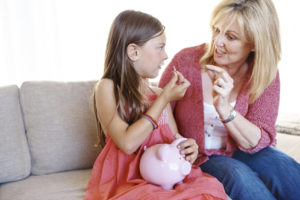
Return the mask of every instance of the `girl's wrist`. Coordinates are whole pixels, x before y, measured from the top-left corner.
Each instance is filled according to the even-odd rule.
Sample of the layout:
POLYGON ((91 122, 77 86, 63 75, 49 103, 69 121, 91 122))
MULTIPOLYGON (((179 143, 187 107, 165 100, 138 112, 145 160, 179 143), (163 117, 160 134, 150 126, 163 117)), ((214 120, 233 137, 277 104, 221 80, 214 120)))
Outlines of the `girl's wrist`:
POLYGON ((159 96, 158 98, 160 98, 166 106, 170 101, 165 91, 163 90, 159 96))

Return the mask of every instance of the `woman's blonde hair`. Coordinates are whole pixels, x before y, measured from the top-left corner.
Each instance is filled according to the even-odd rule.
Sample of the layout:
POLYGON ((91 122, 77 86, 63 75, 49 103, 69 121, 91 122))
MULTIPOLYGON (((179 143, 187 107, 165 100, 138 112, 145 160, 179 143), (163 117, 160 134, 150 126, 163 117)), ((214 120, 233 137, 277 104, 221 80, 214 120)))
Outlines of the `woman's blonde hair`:
MULTIPOLYGON (((265 88, 269 86, 276 76, 278 63, 281 57, 281 46, 279 24, 277 13, 274 5, 271 0, 224 0, 217 5, 212 14, 210 24, 210 25, 213 30, 214 25, 218 23, 224 23, 230 19, 236 19, 247 41, 254 46, 254 52, 251 52, 248 59, 249 63, 253 64, 252 68, 250 72, 249 87, 248 93, 251 94, 250 103, 253 103, 262 93, 265 88)), ((214 45, 212 42, 206 45, 206 51, 204 55, 200 60, 200 63, 205 64, 213 64, 214 45)))

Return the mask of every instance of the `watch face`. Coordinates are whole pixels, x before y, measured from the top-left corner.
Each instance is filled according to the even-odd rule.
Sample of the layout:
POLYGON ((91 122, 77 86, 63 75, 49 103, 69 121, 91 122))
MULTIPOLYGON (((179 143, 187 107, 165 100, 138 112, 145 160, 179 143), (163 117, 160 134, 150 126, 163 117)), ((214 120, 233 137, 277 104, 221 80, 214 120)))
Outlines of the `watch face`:
POLYGON ((230 112, 230 116, 226 119, 221 121, 224 123, 227 123, 231 121, 236 117, 237 113, 234 109, 230 112))

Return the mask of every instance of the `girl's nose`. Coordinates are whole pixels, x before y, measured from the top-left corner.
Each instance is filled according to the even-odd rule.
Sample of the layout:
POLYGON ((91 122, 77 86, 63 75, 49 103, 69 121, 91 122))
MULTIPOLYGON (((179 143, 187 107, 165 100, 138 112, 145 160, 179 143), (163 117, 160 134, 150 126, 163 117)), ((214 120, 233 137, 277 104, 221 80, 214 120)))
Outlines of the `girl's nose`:
POLYGON ((165 50, 164 53, 164 58, 163 56, 164 60, 167 60, 168 58, 168 56, 165 50))

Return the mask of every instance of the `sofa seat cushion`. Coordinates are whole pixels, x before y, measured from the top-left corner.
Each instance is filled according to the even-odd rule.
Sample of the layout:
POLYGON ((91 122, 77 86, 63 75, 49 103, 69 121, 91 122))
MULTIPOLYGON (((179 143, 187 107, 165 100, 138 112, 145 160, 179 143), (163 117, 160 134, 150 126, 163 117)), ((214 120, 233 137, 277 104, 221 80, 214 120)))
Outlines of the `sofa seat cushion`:
POLYGON ((87 185, 90 177, 91 169, 84 170, 78 170, 66 172, 57 173, 48 175, 32 176, 24 180, 4 184, 0 185, 0 199, 3 200, 82 200, 85 195, 87 185))
POLYGON ((300 136, 283 133, 277 133, 277 144, 276 146, 277 148, 293 158, 298 162, 300 163, 300 150, 299 146, 300 142, 300 136))
POLYGON ((27 140, 25 134, 24 124, 20 105, 19 100, 19 89, 15 84, 10 86, 4 86, 0 87, 0 184, 6 182, 11 181, 15 181, 27 177, 30 173, 31 163, 30 159, 30 155, 27 140))
POLYGON ((277 132, 283 133, 287 134, 300 136, 300 117, 299 113, 294 113, 284 112, 280 112, 277 119, 276 126, 277 132))
POLYGON ((31 172, 35 175, 41 175, 71 170, 84 169, 91 168, 101 149, 95 147, 98 141, 97 136, 97 131, 92 98, 95 81, 66 82, 36 81, 34 82, 24 82, 21 87, 20 92, 21 105, 23 110, 24 119, 28 142, 31 153, 32 167, 31 172))

